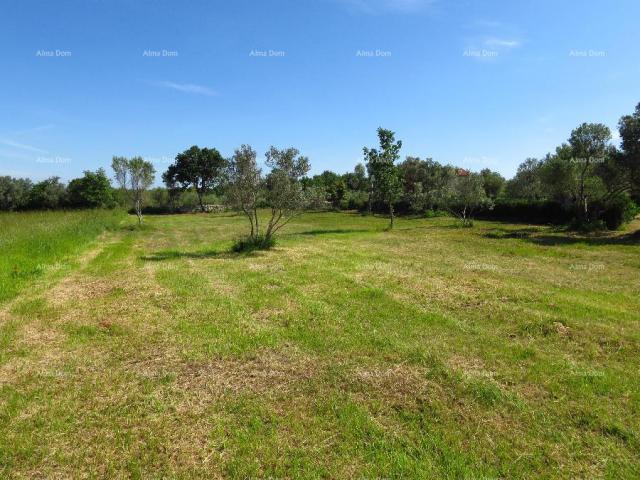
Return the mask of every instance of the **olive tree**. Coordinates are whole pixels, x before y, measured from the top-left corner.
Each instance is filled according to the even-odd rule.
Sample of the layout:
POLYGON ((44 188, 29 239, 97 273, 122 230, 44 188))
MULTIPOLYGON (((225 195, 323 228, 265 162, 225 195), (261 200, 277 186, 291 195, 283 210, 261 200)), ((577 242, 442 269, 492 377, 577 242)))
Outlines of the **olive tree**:
POLYGON ((275 234, 295 217, 308 208, 321 203, 325 198, 320 194, 320 190, 312 187, 304 188, 302 180, 310 169, 309 160, 295 148, 279 149, 272 146, 266 154, 266 165, 271 171, 264 177, 256 161, 256 153, 250 146, 244 145, 236 151, 229 162, 228 175, 227 200, 235 208, 243 212, 249 220, 251 230, 247 241, 241 241, 234 247, 238 250, 258 248, 268 248, 273 244, 275 234), (259 221, 258 206, 263 201, 270 210, 268 220, 262 227, 259 221))
POLYGON ((304 156, 295 148, 279 149, 272 146, 266 154, 266 164, 271 170, 266 179, 266 201, 271 210, 271 214, 265 232, 265 240, 270 242, 273 235, 312 203, 312 189, 304 190, 301 181, 311 168, 308 158, 304 156))
POLYGON ((262 194, 261 190, 264 182, 261 171, 256 161, 257 155, 255 151, 249 145, 243 145, 236 150, 228 165, 228 173, 227 202, 234 208, 241 211, 249 219, 251 229, 250 236, 250 240, 256 240, 259 235, 258 203, 262 194))
POLYGON ((136 157, 129 159, 125 157, 113 157, 112 162, 112 168, 115 174, 115 178, 121 189, 129 196, 138 219, 138 225, 142 224, 142 210, 145 192, 153 183, 155 176, 155 170, 152 164, 141 157, 136 157))
POLYGON ((464 172, 452 177, 449 183, 443 192, 444 196, 443 203, 447 207, 448 211, 460 219, 463 226, 468 227, 473 225, 474 214, 482 208, 487 207, 491 208, 493 204, 487 195, 485 190, 482 176, 476 173, 464 172))

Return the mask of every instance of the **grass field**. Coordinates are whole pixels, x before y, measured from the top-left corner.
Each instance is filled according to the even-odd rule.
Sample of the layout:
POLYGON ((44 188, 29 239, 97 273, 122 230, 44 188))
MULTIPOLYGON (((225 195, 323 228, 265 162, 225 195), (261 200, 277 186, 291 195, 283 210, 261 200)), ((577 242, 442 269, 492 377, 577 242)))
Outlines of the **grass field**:
MULTIPOLYGON (((345 478, 639 478, 640 469, 640 246, 622 237, 577 238, 542 227, 479 222, 471 229, 456 228, 451 219, 400 219, 394 232, 383 232, 388 220, 343 213, 302 215, 285 229, 275 250, 247 255, 227 253, 233 240, 248 227, 243 217, 228 215, 147 216, 144 229, 129 228, 132 218, 75 253, 65 269, 46 270, 0 309, 0 478, 120 477, 147 478, 230 477, 345 478)), ((31 252, 29 244, 8 252, 31 252)), ((2 267, 12 266, 3 252, 2 267)))
POLYGON ((14 296, 23 288, 46 271, 56 270, 65 267, 64 262, 77 253, 90 241, 105 230, 117 227, 124 216, 119 211, 99 210, 84 210, 86 211, 55 212, 0 213, 0 249, 2 253, 0 260, 0 303, 14 296))

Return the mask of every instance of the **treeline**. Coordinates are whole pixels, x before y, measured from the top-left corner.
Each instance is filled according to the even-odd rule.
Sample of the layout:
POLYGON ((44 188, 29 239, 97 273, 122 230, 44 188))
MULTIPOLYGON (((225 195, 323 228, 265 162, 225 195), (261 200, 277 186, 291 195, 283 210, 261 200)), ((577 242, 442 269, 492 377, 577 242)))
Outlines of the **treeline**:
POLYGON ((489 219, 543 223, 569 224, 575 228, 598 229, 616 229, 636 216, 640 199, 640 103, 632 114, 623 116, 618 125, 621 148, 613 146, 611 130, 603 124, 584 123, 572 131, 567 141, 541 159, 529 158, 520 165, 514 178, 507 180, 498 173, 489 169, 473 172, 451 165, 443 165, 432 159, 408 156, 404 161, 395 164, 401 144, 395 140, 392 132, 379 129, 380 151, 364 149, 366 164, 358 164, 353 172, 341 175, 328 171, 305 180, 305 184, 323 189, 328 203, 333 209, 356 209, 361 211, 394 212, 436 215, 443 211, 459 216, 465 224, 470 224, 474 216, 489 219), (376 185, 376 163, 381 163, 380 156, 390 169, 383 189, 376 185))
POLYGON ((68 184, 61 182, 59 177, 51 177, 40 182, 35 183, 28 179, 0 176, 0 210, 8 211, 31 210, 52 210, 74 208, 112 208, 116 206, 119 200, 118 194, 112 187, 104 168, 96 171, 85 171, 82 177, 71 180, 68 184))
POLYGON ((139 157, 130 160, 115 156, 112 165, 119 188, 113 189, 104 170, 84 172, 84 176, 64 185, 55 177, 33 184, 29 180, 0 177, 0 210, 110 207, 119 204, 128 205, 141 217, 142 212, 166 213, 205 210, 223 205, 242 210, 241 191, 252 199, 251 208, 273 207, 274 178, 293 182, 314 207, 390 214, 390 228, 396 213, 428 215, 452 214, 460 218, 463 224, 470 225, 475 217, 536 223, 561 223, 588 229, 615 229, 634 217, 640 198, 640 103, 633 113, 620 118, 618 127, 621 144, 619 148, 613 145, 611 131, 604 124, 584 123, 572 131, 567 141, 541 159, 529 158, 520 165, 514 178, 508 180, 489 169, 474 172, 452 165, 444 165, 432 159, 408 156, 400 162, 401 143, 390 130, 378 129, 379 146, 363 149, 363 161, 351 172, 340 174, 329 171, 311 177, 305 176, 309 169, 306 159, 304 172, 292 171, 281 177, 274 174, 292 167, 285 162, 274 170, 273 156, 287 160, 286 150, 271 149, 267 154, 267 166, 273 170, 263 178, 259 169, 254 173, 261 180, 256 185, 246 178, 244 184, 236 185, 238 162, 250 153, 256 166, 256 153, 245 145, 230 158, 223 157, 217 149, 192 147, 177 155, 175 161, 161 176, 165 187, 148 190, 154 179, 154 168, 139 157))

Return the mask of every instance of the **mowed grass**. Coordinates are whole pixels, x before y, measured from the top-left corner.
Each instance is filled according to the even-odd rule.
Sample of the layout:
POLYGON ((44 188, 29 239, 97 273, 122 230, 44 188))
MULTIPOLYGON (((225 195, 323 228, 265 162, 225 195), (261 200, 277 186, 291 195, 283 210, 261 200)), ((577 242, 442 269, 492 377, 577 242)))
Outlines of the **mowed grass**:
POLYGON ((47 270, 64 268, 63 262, 67 261, 80 251, 87 243, 93 240, 106 229, 115 227, 123 220, 123 213, 116 211, 98 210, 84 211, 54 212, 0 213, 0 285, 0 304, 13 297, 23 288, 47 270))
POLYGON ((243 217, 226 214, 146 217, 146 228, 113 231, 73 269, 51 282, 41 282, 23 291, 0 315, 0 477, 261 478, 638 478, 640 464, 640 246, 622 237, 579 238, 541 227, 480 222, 472 229, 456 228, 452 219, 400 219, 394 232, 385 232, 387 219, 343 213, 301 215, 284 230, 274 250, 243 255, 229 253, 230 245, 249 226, 243 217))

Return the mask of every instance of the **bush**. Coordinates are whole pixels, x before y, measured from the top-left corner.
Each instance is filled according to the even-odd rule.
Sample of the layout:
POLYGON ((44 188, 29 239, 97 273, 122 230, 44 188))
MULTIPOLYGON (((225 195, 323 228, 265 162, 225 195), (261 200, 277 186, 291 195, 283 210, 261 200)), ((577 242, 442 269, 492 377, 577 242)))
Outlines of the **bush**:
POLYGON ((65 186, 60 181, 60 177, 51 177, 43 181, 35 184, 29 193, 29 197, 28 208, 38 210, 44 210, 61 208, 65 200, 66 192, 65 186))
POLYGON ((424 213, 424 217, 429 219, 430 218, 444 217, 449 215, 449 213, 445 211, 441 210, 439 210, 427 209, 424 213))
POLYGON ((621 195, 606 203, 602 208, 600 218, 608 230, 616 230, 633 219, 638 212, 638 208, 628 195, 621 195))
POLYGON ((607 229, 607 227, 604 221, 600 219, 596 219, 588 221, 586 221, 576 218, 570 222, 568 226, 569 229, 582 233, 590 233, 603 231, 607 229))
POLYGON ((70 181, 67 187, 67 200, 69 205, 76 208, 112 208, 116 206, 116 202, 110 182, 104 170, 100 169, 95 172, 85 171, 83 177, 77 178, 70 181))
POLYGON ((264 235, 260 235, 256 236, 249 236, 236 240, 232 247, 232 251, 238 253, 245 253, 257 250, 267 250, 275 246, 276 242, 275 238, 273 236, 269 237, 265 237, 264 235))
POLYGON ((340 204, 340 208, 344 210, 355 210, 362 211, 368 209, 368 193, 361 191, 357 191, 347 190, 344 195, 340 204))
POLYGON ((479 212, 475 217, 479 219, 530 223, 537 224, 566 224, 572 221, 574 215, 572 211, 564 207, 559 202, 549 201, 507 200, 497 200, 492 210, 486 210, 479 212))

